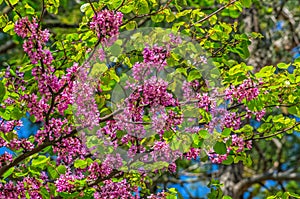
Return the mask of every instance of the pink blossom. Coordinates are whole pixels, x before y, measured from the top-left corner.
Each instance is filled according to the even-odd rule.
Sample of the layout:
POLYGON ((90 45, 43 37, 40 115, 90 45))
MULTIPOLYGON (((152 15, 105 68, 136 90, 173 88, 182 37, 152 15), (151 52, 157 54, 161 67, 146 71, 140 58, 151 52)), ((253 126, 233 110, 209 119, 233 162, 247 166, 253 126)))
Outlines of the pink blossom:
POLYGON ((91 22, 90 23, 90 28, 95 31, 100 41, 103 45, 108 46, 112 44, 116 39, 116 37, 119 33, 119 27, 122 23, 123 14, 120 12, 116 12, 105 9, 96 13, 93 17, 91 22))
POLYGON ((125 180, 127 179, 123 179, 122 181, 118 182, 114 182, 110 180, 105 180, 104 183, 97 192, 94 193, 94 198, 97 199, 111 198, 130 199, 134 199, 138 197, 134 196, 133 196, 132 192, 136 192, 137 191, 137 187, 131 187, 129 183, 125 180))

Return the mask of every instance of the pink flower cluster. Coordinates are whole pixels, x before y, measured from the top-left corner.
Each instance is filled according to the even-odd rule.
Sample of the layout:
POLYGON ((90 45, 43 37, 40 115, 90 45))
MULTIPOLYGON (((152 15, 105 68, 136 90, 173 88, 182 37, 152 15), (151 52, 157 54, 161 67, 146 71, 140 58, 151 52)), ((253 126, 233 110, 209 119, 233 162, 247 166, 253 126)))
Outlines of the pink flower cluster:
POLYGON ((35 18, 34 17, 31 23, 27 17, 26 18, 22 18, 18 20, 15 24, 15 33, 23 38, 28 37, 28 40, 25 40, 23 46, 24 50, 28 55, 30 58, 32 64, 37 64, 39 60, 43 64, 50 66, 51 63, 53 59, 51 52, 48 50, 43 49, 43 47, 48 40, 50 35, 48 30, 40 30, 37 23, 35 18))
POLYGON ((183 121, 183 116, 171 110, 168 110, 167 113, 168 113, 168 117, 166 119, 164 128, 167 130, 171 130, 172 128, 176 128, 176 126, 180 125, 183 121))
POLYGON ((208 96, 208 93, 203 93, 205 94, 200 95, 202 94, 197 94, 196 98, 199 100, 198 105, 198 107, 207 110, 205 111, 209 111, 210 107, 211 109, 212 101, 211 97, 208 96))
POLYGON ((167 88, 169 83, 161 79, 158 79, 155 77, 150 78, 152 79, 146 80, 144 84, 138 88, 138 92, 142 94, 141 105, 160 106, 160 105, 165 107, 170 106, 177 106, 179 105, 178 100, 177 100, 173 97, 171 93, 168 93, 167 88))
POLYGON ((165 110, 165 107, 161 106, 156 106, 158 107, 151 107, 149 113, 150 111, 151 116, 152 126, 152 131, 160 134, 161 135, 163 134, 165 130, 171 130, 171 129, 176 127, 176 126, 181 124, 183 120, 182 115, 180 115, 171 110, 165 110))
POLYGON ((72 174, 69 170, 66 174, 60 175, 60 177, 55 181, 56 189, 57 192, 70 192, 75 188, 75 184, 74 182, 81 179, 81 176, 79 176, 72 174))
POLYGON ((118 126, 114 120, 110 120, 108 121, 107 121, 105 126, 97 131, 97 133, 96 133, 98 138, 103 140, 106 147, 107 146, 113 146, 117 147, 117 140, 118 142, 116 135, 117 130, 120 130, 121 128, 122 127, 118 126))
POLYGON ((128 199, 135 199, 139 197, 137 196, 133 196, 132 192, 137 192, 138 190, 138 188, 136 186, 132 187, 126 180, 126 179, 121 180, 123 181, 118 182, 114 182, 111 180, 105 180, 103 185, 94 193, 94 198, 97 199, 111 198, 128 199))
POLYGON ((74 106, 76 109, 75 113, 76 119, 76 123, 87 127, 92 129, 94 127, 99 125, 99 118, 100 114, 98 108, 98 107, 94 98, 95 89, 92 85, 92 81, 88 76, 88 66, 86 65, 79 70, 78 75, 76 81, 74 81, 74 84, 72 100, 74 102, 74 106))
POLYGON ((35 140, 40 146, 44 141, 45 139, 49 139, 49 141, 57 140, 57 139, 61 137, 69 134, 72 130, 72 128, 66 123, 69 122, 65 119, 63 120, 59 118, 52 118, 49 120, 49 124, 44 124, 44 125, 43 129, 39 130, 38 131, 35 136, 35 140))
MULTIPOLYGON (((55 69, 51 66, 52 60, 52 55, 50 51, 44 49, 44 47, 49 38, 50 35, 48 30, 40 30, 35 18, 31 22, 26 18, 22 18, 16 22, 15 26, 15 30, 17 34, 23 38, 28 38, 24 42, 23 47, 25 52, 27 53, 31 60, 32 64, 36 64, 41 60, 41 67, 37 67, 32 69, 32 74, 38 82, 38 88, 40 93, 43 94, 40 98, 35 94, 25 95, 20 99, 27 101, 28 105, 30 114, 35 115, 37 121, 43 121, 46 113, 47 113, 50 107, 48 103, 53 95, 62 92, 56 96, 55 101, 57 105, 58 111, 62 114, 67 108, 69 104, 73 103, 71 96, 72 92, 73 83, 72 79, 78 68, 78 64, 74 64, 71 68, 67 69, 67 74, 60 78, 55 75, 55 69)), ((18 75, 23 77, 22 72, 18 75)))
POLYGON ((13 139, 5 146, 13 150, 17 150, 22 149, 29 151, 33 149, 34 148, 34 144, 33 144, 29 141, 27 140, 29 139, 17 139, 15 138, 13 139))
POLYGON ((261 121, 261 120, 265 114, 266 113, 266 109, 264 107, 262 110, 258 111, 252 111, 248 109, 250 108, 246 107, 246 112, 247 110, 246 116, 247 118, 251 118, 253 114, 255 116, 257 121, 261 121))
POLYGON ((24 178, 16 183, 13 183, 13 181, 10 181, 4 184, 0 183, 0 194, 1 198, 28 198, 28 197, 37 199, 41 199, 43 198, 41 194, 40 193, 40 188, 42 187, 42 183, 38 180, 36 178, 30 177, 24 177, 24 178))
POLYGON ((24 83, 25 85, 24 76, 24 72, 20 72, 20 67, 17 67, 15 71, 14 70, 15 74, 16 75, 12 75, 10 71, 11 70, 12 70, 9 65, 6 69, 5 74, 5 76, 4 76, 7 80, 6 84, 7 88, 9 85, 13 85, 13 87, 14 91, 18 92, 19 90, 24 91, 25 89, 24 83))
POLYGON ((251 149, 252 147, 252 142, 250 141, 245 142, 243 139, 244 138, 239 137, 235 134, 231 136, 232 144, 231 142, 231 147, 237 147, 236 152, 240 152, 244 150, 246 144, 246 148, 251 149))
POLYGON ((148 46, 144 48, 143 52, 142 52, 144 60, 140 64, 140 62, 135 63, 132 68, 133 73, 133 77, 137 80, 142 80, 152 72, 158 72, 162 70, 167 64, 166 59, 170 56, 170 52, 160 46, 154 45, 152 48, 148 47, 148 46), (155 68, 158 71, 154 71, 155 68))
MULTIPOLYGON (((244 151, 245 148, 250 149, 252 148, 252 141, 244 141, 243 138, 240 137, 235 134, 234 133, 231 137, 231 144, 228 148, 227 146, 227 150, 226 154, 219 154, 215 153, 213 149, 210 149, 207 153, 208 156, 212 162, 212 163, 216 163, 220 164, 225 160, 226 160, 229 154, 232 150, 236 152, 237 153, 244 151)), ((228 139, 228 138, 224 140, 225 141, 229 140, 228 139)))
POLYGON ((31 30, 32 29, 36 29, 38 27, 37 24, 33 24, 29 22, 28 18, 26 17, 27 18, 22 18, 18 20, 15 24, 14 29, 17 35, 18 35, 23 38, 27 37, 29 34, 31 30))
POLYGON ((43 94, 41 97, 33 93, 29 95, 24 95, 21 99, 27 102, 30 114, 35 116, 36 121, 43 121, 50 108, 49 102, 54 94, 58 94, 55 98, 55 102, 56 106, 53 108, 51 113, 57 108, 58 112, 63 115, 64 110, 66 110, 70 104, 74 102, 73 98, 73 94, 74 84, 73 79, 77 72, 78 68, 78 64, 76 62, 72 67, 67 69, 67 73, 63 76, 59 78, 53 74, 55 70, 50 66, 43 72, 41 68, 35 68, 31 71, 38 83, 38 88, 40 93, 43 94))
POLYGON ((235 112, 227 112, 225 115, 224 120, 224 124, 226 128, 231 128, 231 127, 235 130, 239 129, 241 124, 241 118, 238 116, 237 115, 235 112))
POLYGON ((236 87, 232 85, 231 87, 225 90, 225 94, 226 96, 225 98, 230 100, 237 99, 237 100, 240 104, 244 98, 245 99, 249 101, 255 98, 259 95, 259 91, 258 86, 262 84, 262 82, 257 83, 255 82, 251 79, 245 79, 242 84, 236 87))
POLYGON ((149 105, 151 107, 157 107, 178 106, 179 104, 177 100, 173 97, 171 93, 168 93, 167 89, 168 83, 165 81, 161 79, 156 79, 154 76, 152 79, 146 80, 144 84, 138 87, 126 100, 128 110, 130 115, 129 118, 133 118, 133 121, 142 121, 142 118, 144 107, 149 105))
POLYGON ((172 33, 169 34, 170 40, 171 41, 167 43, 170 44, 170 43, 174 45, 175 46, 180 45, 178 44, 182 44, 182 39, 180 35, 175 35, 172 33))
POLYGON ((55 146, 53 146, 53 151, 54 153, 58 153, 56 161, 58 162, 56 163, 64 162, 65 164, 69 164, 73 162, 75 158, 84 158, 85 156, 88 152, 88 150, 81 142, 77 137, 67 137, 69 138, 64 138, 55 146))
POLYGON ((45 115, 48 111, 50 107, 50 105, 46 102, 48 102, 50 97, 48 97, 42 96, 39 100, 38 97, 36 94, 33 93, 29 95, 25 94, 21 99, 27 102, 28 107, 29 109, 29 113, 32 115, 34 115, 37 122, 39 121, 43 121, 45 117, 45 115))
MULTIPOLYGON (((195 88, 196 90, 199 86, 199 82, 196 80, 195 80, 191 82, 184 81, 182 85, 183 96, 186 101, 187 99, 187 101, 193 98, 196 98, 197 93, 196 95, 195 88)), ((199 96, 197 97, 200 97, 200 94, 198 94, 199 96)))
POLYGON ((152 146, 153 151, 150 152, 151 157, 151 161, 162 161, 172 163, 177 159, 182 156, 182 153, 179 151, 175 151, 171 149, 169 144, 164 141, 155 141, 153 147, 152 146))
POLYGON ((13 160, 13 159, 12 155, 6 152, 4 152, 4 154, 0 156, 0 168, 12 162, 13 160))
POLYGON ((90 23, 90 28, 95 31, 102 44, 106 46, 109 46, 116 40, 119 33, 119 27, 122 23, 123 14, 120 12, 111 11, 106 9, 96 13, 93 17, 91 22, 90 23))
POLYGON ((166 58, 170 56, 170 52, 165 49, 161 46, 154 45, 151 49, 149 46, 145 47, 142 53, 143 54, 144 62, 149 64, 152 66, 159 68, 167 65, 166 58))
POLYGON ((230 150, 231 149, 227 148, 227 153, 225 154, 219 154, 215 153, 213 149, 210 149, 207 153, 208 156, 212 163, 215 163, 220 164, 225 160, 226 160, 229 154, 230 150))
POLYGON ((168 167, 168 171, 171 173, 175 173, 177 168, 177 165, 174 163, 170 163, 168 167))
POLYGON ((96 161, 92 163, 88 166, 88 170, 90 173, 89 177, 88 175, 88 180, 96 180, 99 176, 103 174, 108 175, 110 172, 111 174, 111 170, 110 168, 108 172, 107 170, 109 169, 105 169, 105 170, 103 173, 101 166, 101 164, 96 161))
POLYGON ((151 195, 146 198, 148 199, 165 199, 167 195, 166 196, 166 192, 162 191, 162 192, 155 194, 151 194, 151 195))
MULTIPOLYGON (((177 125, 181 124, 183 120, 181 115, 172 110, 167 110, 166 107, 176 107, 179 105, 178 101, 174 98, 172 94, 167 91, 168 84, 164 80, 153 78, 145 81, 143 85, 138 86, 134 92, 125 100, 126 106, 122 114, 117 115, 113 118, 117 121, 116 122, 115 126, 117 126, 118 130, 124 130, 128 133, 122 139, 122 143, 127 143, 130 141, 134 142, 135 138, 141 138, 145 136, 146 132, 145 125, 152 125, 151 133, 159 133, 161 136, 165 130, 169 130, 172 128, 176 128, 177 125), (150 121, 148 122, 144 123, 143 119, 145 111, 149 112, 150 121)), ((130 156, 134 155, 136 150, 143 151, 143 148, 135 149, 134 147, 130 149, 130 156)))
POLYGON ((193 159, 197 159, 197 157, 198 157, 200 153, 200 149, 194 148, 190 148, 190 149, 185 155, 184 153, 184 157, 188 159, 189 160, 193 159))
POLYGON ((16 120, 6 121, 0 118, 0 132, 7 133, 13 131, 14 128, 18 128, 17 129, 21 127, 22 125, 23 127, 22 121, 20 120, 16 120))

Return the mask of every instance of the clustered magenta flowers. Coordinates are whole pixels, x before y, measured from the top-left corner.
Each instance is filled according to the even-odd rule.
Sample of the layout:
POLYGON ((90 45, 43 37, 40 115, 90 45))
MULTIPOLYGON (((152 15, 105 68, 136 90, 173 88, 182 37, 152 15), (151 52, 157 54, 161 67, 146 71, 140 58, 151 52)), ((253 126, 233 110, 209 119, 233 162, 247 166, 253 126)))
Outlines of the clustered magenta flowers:
POLYGON ((90 23, 90 28, 95 31, 97 35, 100 40, 101 44, 108 46, 116 40, 116 37, 119 33, 119 27, 122 23, 123 14, 120 12, 116 12, 108 10, 103 10, 101 11, 96 13, 90 23))
POLYGON ((48 40, 50 35, 48 30, 41 30, 38 25, 34 17, 31 23, 28 18, 22 18, 16 22, 15 29, 16 34, 24 38, 28 38, 24 42, 23 46, 24 50, 30 58, 32 64, 37 64, 40 62, 41 65, 36 67, 32 69, 32 74, 38 82, 39 92, 43 95, 39 97, 35 94, 25 95, 21 97, 23 100, 27 101, 29 109, 30 107, 29 113, 35 116, 37 121, 43 121, 45 118, 45 113, 47 113, 50 108, 49 102, 53 94, 61 92, 56 98, 57 107, 58 111, 62 114, 67 109, 68 105, 73 103, 72 95, 73 89, 73 78, 78 68, 78 64, 75 63, 71 68, 67 69, 67 74, 59 79, 55 72, 55 68, 51 64, 53 60, 52 54, 49 50, 45 48, 45 45, 48 40))
POLYGON ((15 30, 16 34, 24 38, 28 37, 28 40, 25 40, 23 46, 24 51, 28 54, 33 65, 38 63, 38 61, 42 60, 43 64, 48 65, 48 67, 51 63, 53 59, 51 52, 48 50, 43 48, 45 44, 49 39, 50 34, 48 30, 40 30, 38 27, 38 23, 37 23, 35 18, 34 17, 31 23, 27 17, 21 19, 16 22, 15 26, 15 30))
POLYGON ((40 199, 42 196, 40 193, 40 189, 42 186, 42 182, 35 178, 31 177, 24 177, 23 179, 19 181, 15 184, 11 181, 5 184, 0 183, 0 196, 3 198, 25 198, 27 197, 40 199))
POLYGON ((229 88, 225 90, 226 99, 232 100, 237 99, 238 103, 242 102, 243 99, 245 99, 248 101, 249 101, 257 97, 259 93, 258 85, 260 85, 263 83, 261 82, 257 83, 250 79, 247 79, 243 81, 244 82, 237 87, 236 87, 233 85, 229 88))
MULTIPOLYGON (((78 185, 77 181, 85 181, 87 187, 92 185, 94 198, 138 198, 138 187, 125 178, 111 179, 114 173, 125 174, 117 170, 124 165, 124 155, 130 163, 138 160, 146 164, 163 161, 168 163, 164 171, 176 172, 175 160, 179 158, 198 159, 201 149, 189 146, 187 150, 182 150, 170 144, 176 142, 170 137, 176 137, 180 132, 184 117, 181 104, 178 100, 169 90, 169 83, 161 78, 154 76, 150 78, 144 78, 155 70, 160 73, 167 65, 167 60, 170 56, 172 48, 170 44, 165 48, 156 44, 151 47, 147 45, 142 51, 143 61, 134 63, 132 69, 135 82, 131 87, 135 90, 124 100, 122 113, 101 122, 100 113, 94 95, 95 90, 88 76, 90 66, 87 62, 81 67, 77 62, 58 75, 54 64, 55 58, 46 45, 50 37, 49 31, 40 29, 38 21, 34 17, 31 21, 26 17, 18 20, 15 24, 15 33, 24 39, 23 48, 33 65, 32 74, 37 83, 37 92, 20 96, 20 101, 27 104, 28 112, 35 117, 36 122, 43 122, 43 127, 39 129, 32 139, 21 139, 13 138, 8 142, 0 137, 0 147, 7 147, 13 150, 31 151, 36 147, 51 143, 52 157, 49 153, 45 155, 53 160, 54 164, 62 166, 67 171, 54 179, 50 179, 49 171, 45 170, 36 178, 31 176, 22 178, 16 184, 12 180, 5 183, 0 183, 0 195, 9 198, 27 197, 36 198, 41 198, 40 189, 49 182, 54 182, 57 192, 75 192, 78 185), (96 137, 101 141, 101 147, 106 146, 115 151, 118 146, 122 146, 128 151, 121 156, 118 152, 103 155, 102 159, 95 160, 99 154, 91 152, 82 139, 74 134, 77 126, 88 127, 96 132, 96 137), (74 115, 76 121, 64 119, 65 112, 72 104, 76 104, 74 115), (90 162, 83 168, 76 168, 74 161, 79 160, 84 161, 89 156, 90 162), (143 144, 144 137, 158 135, 149 143, 143 144), (172 134, 168 138, 167 133, 172 134)), ((209 112, 211 119, 204 124, 193 127, 187 127, 182 130, 189 135, 198 134, 200 130, 206 130, 212 134, 217 129, 221 131, 228 127, 234 131, 240 129, 242 124, 241 115, 226 108, 220 108, 217 104, 217 96, 195 92, 200 85, 198 81, 186 82, 182 84, 183 96, 188 101, 194 101, 195 108, 209 112)), ((123 13, 104 9, 96 13, 89 24, 90 29, 94 30, 102 46, 109 46, 116 40, 119 33, 119 27, 122 23, 123 13)), ((232 86, 225 91, 225 100, 241 103, 244 99, 253 100, 259 96, 258 84, 247 78, 240 86, 232 86)), ((252 147, 250 141, 245 141, 242 136, 232 134, 223 139, 224 143, 230 139, 230 144, 226 149, 226 154, 216 154, 212 148, 205 152, 213 163, 222 163, 231 152, 239 153, 252 147)), ((13 78, 9 67, 5 73, 5 78, 9 79, 6 85, 19 84, 15 89, 25 91, 24 73, 17 71, 13 78)), ((0 131, 6 134, 13 131, 22 126, 22 121, 5 121, 0 119, 0 131)), ((9 164, 14 160, 13 155, 6 152, 0 156, 0 168, 9 164)), ((254 116, 260 121, 267 110, 251 111, 246 107, 246 118, 254 116)), ((167 194, 163 192, 156 194, 152 194, 147 198, 165 198, 167 194)), ((171 43, 178 44, 182 43, 181 38, 170 35, 171 43)), ((14 99, 7 98, 2 107, 14 103, 14 99)), ((146 166, 142 166, 137 169, 143 175, 146 171, 146 166)), ((104 53, 102 49, 97 52, 101 55, 100 60, 104 60, 104 53)), ((201 57, 201 63, 206 63, 205 57, 201 57)), ((203 119, 201 114, 197 120, 203 119)), ((150 171, 157 171, 156 167, 150 171)), ((23 169, 27 169, 25 163, 23 169)), ((50 189, 47 184, 46 190, 50 189)))
POLYGON ((113 182, 112 180, 108 180, 104 181, 104 185, 101 186, 98 191, 94 193, 94 198, 96 199, 111 198, 130 199, 135 199, 139 197, 133 195, 134 192, 137 192, 138 188, 135 186, 136 187, 131 187, 129 183, 128 184, 125 178, 124 180, 123 180, 119 182, 113 182))
POLYGON ((133 76, 136 80, 141 80, 153 72, 155 68, 159 73, 167 64, 166 59, 170 56, 170 52, 166 49, 160 46, 154 45, 151 49, 149 46, 145 47, 142 53, 144 59, 142 63, 138 62, 134 64, 132 68, 133 76))

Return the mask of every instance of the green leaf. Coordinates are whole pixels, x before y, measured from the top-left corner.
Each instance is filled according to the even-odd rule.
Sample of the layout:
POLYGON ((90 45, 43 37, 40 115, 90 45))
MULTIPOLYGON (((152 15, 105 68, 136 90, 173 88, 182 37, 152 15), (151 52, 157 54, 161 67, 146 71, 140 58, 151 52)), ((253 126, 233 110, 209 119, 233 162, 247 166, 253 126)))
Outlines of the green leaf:
POLYGON ((287 69, 290 65, 290 63, 287 64, 283 63, 279 63, 277 66, 278 68, 283 69, 287 69))
POLYGON ((115 9, 120 6, 121 6, 122 2, 122 0, 112 0, 114 1, 110 1, 110 6, 108 7, 112 10, 115 9))
POLYGON ((21 111, 18 107, 15 107, 11 113, 11 119, 16 120, 17 120, 21 119, 23 115, 21 111))
POLYGON ((252 3, 252 0, 241 0, 242 5, 247 8, 250 8, 252 3))
POLYGON ((28 171, 22 171, 20 172, 13 172, 13 177, 18 177, 16 178, 26 176, 28 175, 28 171))
POLYGON ((127 23, 125 27, 126 27, 127 30, 135 30, 133 29, 137 28, 137 26, 138 26, 136 21, 131 21, 127 23))
POLYGON ((216 153, 221 155, 226 154, 227 151, 226 144, 222 142, 217 142, 214 146, 213 148, 216 153))
POLYGON ((148 14, 150 11, 147 0, 139 0, 137 3, 136 8, 137 12, 139 15, 144 14, 148 14))
POLYGON ((115 42, 110 48, 111 55, 115 56, 119 56, 121 54, 122 48, 121 49, 120 45, 116 44, 115 42))
POLYGON ((0 112, 1 113, 0 116, 5 120, 10 120, 11 116, 10 112, 11 113, 12 112, 8 109, 6 109, 4 113, 2 113, 0 112))
POLYGON ((252 160, 250 156, 250 154, 246 159, 246 164, 249 168, 252 164, 252 160))
POLYGON ((59 175, 57 171, 51 166, 47 167, 48 172, 51 178, 51 179, 55 179, 59 177, 59 175))
POLYGON ((222 199, 232 199, 232 197, 228 196, 223 196, 222 199))
POLYGON ((45 187, 41 187, 40 189, 40 193, 43 197, 44 198, 50 198, 50 194, 46 188, 45 187))
POLYGON ((268 77, 273 75, 276 69, 274 66, 266 66, 264 67, 257 73, 254 75, 258 78, 265 77, 268 77))
POLYGON ((95 76, 99 76, 97 75, 102 74, 109 69, 107 67, 104 63, 100 63, 96 62, 93 66, 92 70, 90 74, 90 75, 94 77, 95 76))
POLYGON ((190 8, 189 10, 185 10, 176 14, 176 18, 179 18, 186 15, 191 13, 192 11, 190 8))
POLYGON ((209 21, 210 25, 215 25, 217 21, 217 17, 218 16, 214 15, 210 18, 209 17, 209 21))
POLYGON ((29 118, 32 123, 35 123, 36 121, 36 119, 34 115, 30 115, 30 117, 29 118))
POLYGON ((66 167, 64 165, 60 165, 57 167, 57 171, 61 174, 65 174, 66 172, 66 167))
POLYGON ((10 5, 14 5, 18 3, 20 1, 18 0, 10 0, 8 1, 12 4, 10 5))
POLYGON ((210 136, 209 132, 206 130, 200 130, 199 132, 199 136, 203 138, 204 139, 208 139, 210 136))
POLYGON ((175 20, 175 16, 171 11, 166 17, 166 21, 169 23, 174 21, 175 20))
POLYGON ((134 8, 134 5, 125 5, 121 7, 120 11, 125 14, 127 14, 131 12, 134 8))
POLYGON ((296 194, 297 193, 288 192, 290 196, 294 197, 295 198, 300 198, 300 195, 296 194))
POLYGON ((2 102, 3 98, 4 97, 6 93, 6 89, 3 83, 4 82, 0 82, 0 102, 2 102))
POLYGON ((7 32, 15 27, 14 26, 14 25, 12 21, 9 21, 3 29, 3 32, 7 32))
POLYGON ((50 159, 50 157, 42 156, 38 156, 38 157, 37 159, 33 159, 32 162, 32 166, 39 168, 43 168, 42 169, 46 166, 46 164, 50 159))
POLYGON ((226 128, 222 131, 222 135, 226 137, 228 137, 230 135, 231 131, 231 129, 230 128, 226 128))
POLYGON ((34 7, 33 9, 30 5, 26 4, 24 5, 26 6, 24 6, 26 10, 26 14, 33 15, 35 12, 34 7))
POLYGON ((154 7, 158 5, 157 0, 150 0, 150 1, 152 5, 152 7, 154 7))
POLYGON ((151 16, 151 20, 156 23, 162 22, 164 19, 164 15, 160 14, 156 14, 158 15, 151 16))
POLYGON ((3 179, 4 179, 10 176, 13 172, 15 168, 13 167, 12 167, 9 169, 2 175, 3 179))
POLYGON ((86 160, 78 159, 74 162, 74 166, 75 168, 79 168, 83 169, 87 167, 87 161, 86 160))
POLYGON ((292 107, 288 107, 288 111, 289 113, 294 115, 300 117, 300 108, 297 106, 290 106, 292 107))
POLYGON ((40 175, 41 171, 40 173, 40 169, 33 166, 29 166, 28 169, 29 172, 33 175, 40 175))
POLYGON ((227 165, 231 165, 232 164, 234 160, 232 156, 229 156, 225 159, 227 160, 222 161, 222 164, 227 165))
POLYGON ((170 143, 170 148, 173 150, 178 150, 179 149, 181 144, 182 144, 182 141, 174 139, 174 141, 173 139, 170 143))
POLYGON ((91 8, 91 7, 90 3, 86 3, 84 4, 80 7, 80 11, 84 13, 84 12, 90 8, 91 8))
POLYGON ((71 193, 63 192, 58 192, 58 195, 64 198, 78 198, 79 194, 78 192, 71 193))
POLYGON ((201 78, 201 75, 199 71, 197 70, 192 70, 188 75, 188 79, 187 77, 188 82, 190 82, 197 79, 201 78))

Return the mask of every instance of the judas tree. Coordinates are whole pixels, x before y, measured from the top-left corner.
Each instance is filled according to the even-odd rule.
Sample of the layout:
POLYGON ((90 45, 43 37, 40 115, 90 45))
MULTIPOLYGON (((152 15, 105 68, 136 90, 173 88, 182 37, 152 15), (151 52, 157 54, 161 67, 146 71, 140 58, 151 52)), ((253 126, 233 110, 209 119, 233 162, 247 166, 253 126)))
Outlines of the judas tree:
MULTIPOLYGON (((191 1, 121 0, 90 2, 73 2, 50 0, 40 2, 8 0, 0 3, 5 8, 0 21, 1 28, 16 46, 15 51, 5 63, 1 73, 0 146, 7 149, 0 157, 0 196, 8 198, 176 198, 181 196, 174 187, 156 192, 162 182, 161 176, 172 176, 195 160, 204 163, 213 163, 227 166, 220 166, 222 184, 213 179, 208 185, 211 189, 210 198, 240 198, 249 187, 264 180, 300 180, 297 171, 283 171, 277 164, 265 173, 255 173, 250 176, 232 176, 235 172, 260 163, 249 155, 254 147, 262 157, 258 140, 283 146, 279 140, 286 134, 299 130, 299 122, 280 111, 283 106, 289 114, 299 116, 299 81, 300 60, 295 60, 293 74, 286 70, 291 64, 280 63, 275 66, 263 66, 257 72, 243 61, 250 56, 248 45, 263 36, 259 33, 241 32, 237 18, 243 9, 251 7, 251 0, 220 0, 216 9, 214 1, 195 2, 191 1), (23 128, 22 120, 28 116, 32 123, 39 124, 38 130, 26 137, 19 136, 18 132, 23 128), (250 126, 251 121, 260 122, 259 127, 250 126), (201 7, 213 7, 206 10, 201 7)), ((285 192, 278 195, 298 197, 295 193, 285 192)))

